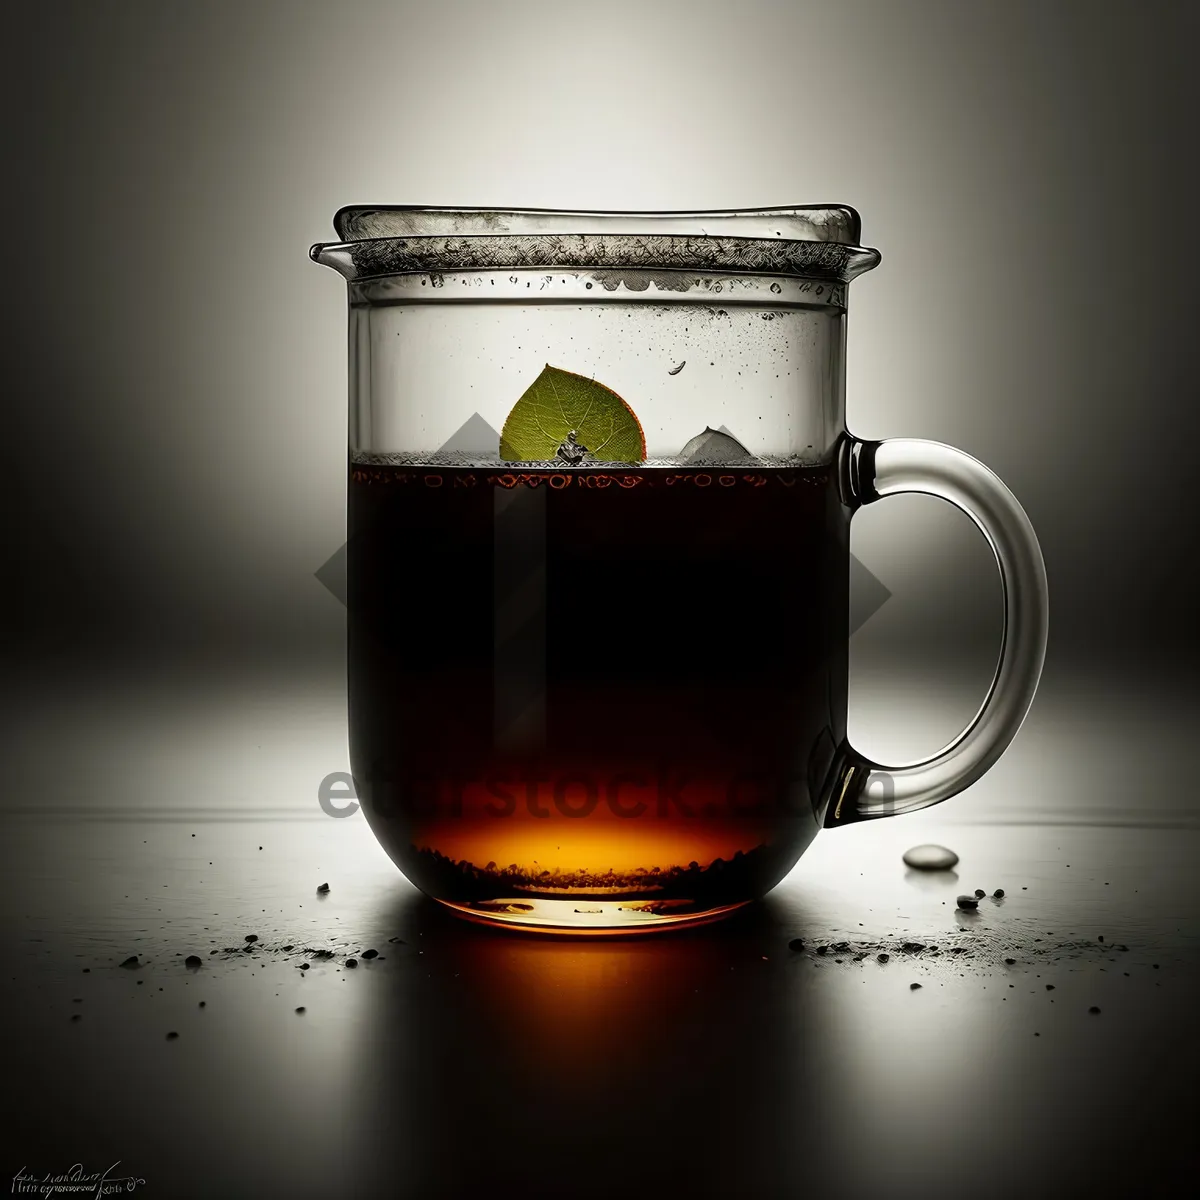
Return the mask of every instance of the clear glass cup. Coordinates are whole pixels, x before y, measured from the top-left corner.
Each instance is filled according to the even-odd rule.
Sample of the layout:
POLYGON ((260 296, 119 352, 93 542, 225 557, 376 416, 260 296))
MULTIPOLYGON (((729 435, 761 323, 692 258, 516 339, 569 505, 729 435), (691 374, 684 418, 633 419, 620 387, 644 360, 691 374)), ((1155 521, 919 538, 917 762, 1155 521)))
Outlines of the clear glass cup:
POLYGON ((996 761, 1023 722, 1041 674, 1048 622, 1046 571, 1024 510, 996 476, 972 457, 937 442, 860 440, 845 430, 844 381, 847 286, 880 258, 859 244, 860 218, 850 207, 831 206, 694 213, 586 213, 390 207, 342 209, 334 220, 340 242, 313 246, 311 255, 349 281, 348 633, 351 772, 370 827, 404 874, 429 895, 469 919, 557 933, 628 933, 715 920, 767 893, 795 864, 819 829, 926 807, 967 788, 996 761), (995 678, 978 715, 951 745, 922 762, 894 767, 868 760, 846 741, 850 519, 860 506, 903 491, 940 496, 968 513, 994 549, 1004 586, 1004 636, 995 678))

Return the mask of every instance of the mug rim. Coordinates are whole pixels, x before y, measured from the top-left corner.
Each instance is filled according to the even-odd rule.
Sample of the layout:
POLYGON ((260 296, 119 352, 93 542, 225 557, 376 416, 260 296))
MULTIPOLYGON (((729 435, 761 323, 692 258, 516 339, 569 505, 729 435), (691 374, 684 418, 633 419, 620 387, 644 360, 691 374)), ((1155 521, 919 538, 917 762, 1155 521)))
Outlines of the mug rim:
POLYGON ((468 235, 512 236, 522 234, 578 233, 615 236, 646 234, 697 236, 719 236, 709 232, 716 223, 724 236, 759 237, 836 243, 857 247, 861 240, 861 215, 852 206, 838 203, 693 210, 622 210, 519 207, 388 205, 353 205, 340 208, 332 221, 339 243, 400 237, 468 235))
POLYGON ((333 219, 339 241, 312 245, 311 259, 336 270, 351 282, 403 274, 501 270, 601 270, 699 272, 711 275, 779 275, 846 283, 879 263, 879 251, 860 245, 861 217, 851 206, 835 204, 704 210, 586 210, 398 205, 341 207, 333 219))

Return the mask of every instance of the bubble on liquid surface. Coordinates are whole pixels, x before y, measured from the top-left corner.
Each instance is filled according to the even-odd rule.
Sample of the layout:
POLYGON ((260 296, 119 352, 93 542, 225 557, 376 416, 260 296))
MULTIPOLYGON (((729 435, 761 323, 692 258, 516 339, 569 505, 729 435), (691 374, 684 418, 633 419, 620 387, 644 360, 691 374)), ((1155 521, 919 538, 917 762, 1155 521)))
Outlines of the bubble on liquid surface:
POLYGON ((924 844, 911 848, 903 854, 903 862, 913 869, 927 871, 949 870, 958 863, 959 857, 955 852, 943 846, 932 844, 924 844))

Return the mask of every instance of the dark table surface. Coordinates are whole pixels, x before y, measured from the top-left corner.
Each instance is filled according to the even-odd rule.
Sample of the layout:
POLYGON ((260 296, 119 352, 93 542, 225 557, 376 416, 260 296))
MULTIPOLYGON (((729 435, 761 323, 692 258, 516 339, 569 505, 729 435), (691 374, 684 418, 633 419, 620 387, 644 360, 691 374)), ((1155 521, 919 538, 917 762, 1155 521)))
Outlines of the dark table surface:
MULTIPOLYGON (((3 1169, 38 1179, 80 1169, 139 1181, 137 1193, 166 1196, 612 1196, 643 1191, 673 1196, 1021 1196, 1184 1194, 1200 1161, 1190 1147, 1197 1111, 1198 891, 1194 873, 1200 837, 1178 766, 1196 727, 1195 710, 1050 680, 1017 743, 984 782, 946 805, 908 817, 824 833, 769 900, 722 925, 683 934, 584 942, 495 932, 456 921, 410 888, 376 845, 361 815, 335 821, 316 806, 317 780, 344 767, 344 695, 330 683, 178 688, 94 686, 28 702, 6 725, 11 800, 0 819, 6 853, 3 1169), (929 876, 906 870, 901 852, 927 840, 952 846, 961 857, 955 873, 929 876), (955 911, 954 896, 977 888, 1006 890, 971 917, 955 911), (349 970, 344 958, 372 947, 380 956, 349 970)), ((905 707, 882 687, 857 716, 900 745, 938 724, 938 698, 905 707)))

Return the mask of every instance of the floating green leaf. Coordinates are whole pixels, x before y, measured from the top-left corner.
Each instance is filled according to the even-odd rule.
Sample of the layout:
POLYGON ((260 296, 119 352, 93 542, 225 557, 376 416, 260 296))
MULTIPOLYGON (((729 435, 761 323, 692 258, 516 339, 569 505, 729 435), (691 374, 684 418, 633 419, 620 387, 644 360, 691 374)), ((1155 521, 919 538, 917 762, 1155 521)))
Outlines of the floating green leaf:
POLYGON ((631 408, 618 394, 594 380, 547 365, 512 408, 500 434, 500 458, 507 461, 586 461, 576 450, 584 450, 591 460, 611 462, 642 462, 647 455, 643 430, 631 408))

